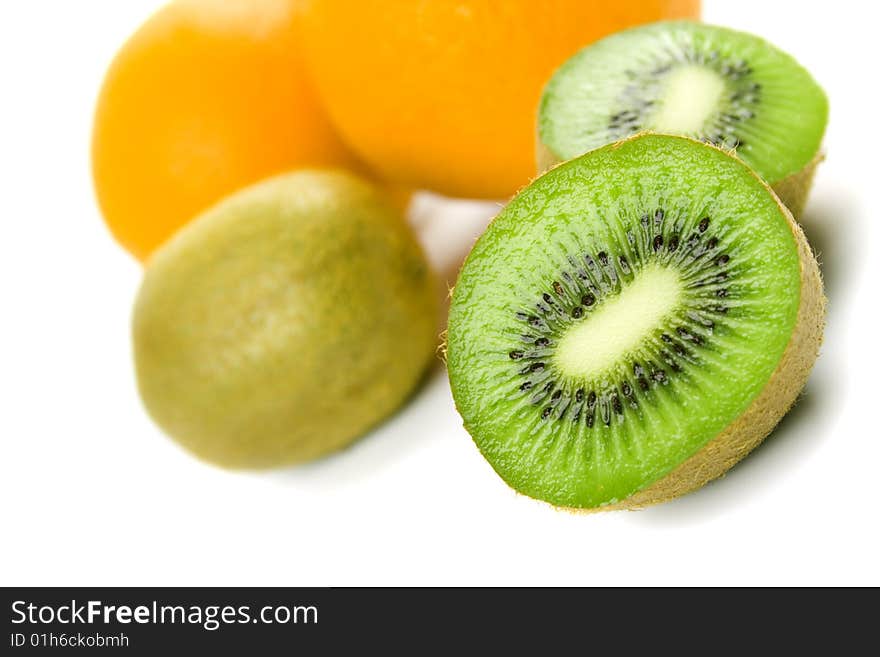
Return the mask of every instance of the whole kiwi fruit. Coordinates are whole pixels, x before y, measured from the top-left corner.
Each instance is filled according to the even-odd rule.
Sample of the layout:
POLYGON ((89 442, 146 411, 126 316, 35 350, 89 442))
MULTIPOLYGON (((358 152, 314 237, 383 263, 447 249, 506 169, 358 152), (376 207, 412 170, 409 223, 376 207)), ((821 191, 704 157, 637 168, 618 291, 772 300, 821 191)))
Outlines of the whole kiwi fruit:
POLYGON ((149 414, 164 431, 199 458, 230 468, 263 468, 307 461, 344 447, 394 412, 416 387, 435 350, 437 312, 434 279, 420 247, 402 217, 373 186, 346 172, 329 170, 304 170, 272 178, 235 193, 188 224, 150 258, 133 311, 133 338, 138 387, 149 414))

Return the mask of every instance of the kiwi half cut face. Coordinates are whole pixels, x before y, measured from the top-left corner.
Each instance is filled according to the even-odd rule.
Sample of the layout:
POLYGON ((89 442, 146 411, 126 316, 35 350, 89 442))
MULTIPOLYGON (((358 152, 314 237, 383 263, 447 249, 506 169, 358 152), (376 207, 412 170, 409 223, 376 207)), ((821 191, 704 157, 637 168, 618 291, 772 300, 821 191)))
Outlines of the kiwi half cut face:
POLYGON ((507 483, 522 493, 561 506, 583 508, 607 506, 639 507, 680 495, 723 473, 767 435, 801 391, 817 354, 822 332, 824 300, 817 264, 802 233, 778 198, 745 164, 720 149, 687 138, 643 134, 591 152, 552 169, 521 191, 490 225, 465 262, 454 290, 448 329, 447 361, 455 403, 480 450, 507 483))
POLYGON ((540 105, 538 124, 538 167, 542 171, 556 163, 644 130, 687 136, 734 151, 773 187, 797 217, 805 201, 827 121, 827 97, 808 72, 791 57, 757 36, 689 21, 671 21, 630 29, 606 38, 580 51, 560 68, 546 86, 540 105))

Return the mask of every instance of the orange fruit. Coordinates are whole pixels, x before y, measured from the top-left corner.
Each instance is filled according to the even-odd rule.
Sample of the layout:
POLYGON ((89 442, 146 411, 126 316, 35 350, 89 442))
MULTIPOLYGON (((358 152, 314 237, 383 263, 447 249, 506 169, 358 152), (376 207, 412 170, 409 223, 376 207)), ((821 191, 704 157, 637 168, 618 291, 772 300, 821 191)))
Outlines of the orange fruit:
POLYGON ((469 0, 426 2, 383 0, 356 3, 345 0, 308 0, 304 7, 303 39, 313 76, 332 119, 348 145, 385 177, 455 196, 495 198, 507 197, 533 177, 536 109, 543 86, 557 66, 582 47, 607 34, 635 24, 666 18, 697 17, 700 0, 469 0))
POLYGON ((355 166, 355 160, 335 133, 306 74, 294 30, 295 0, 176 0, 149 18, 118 52, 106 75, 95 112, 92 146, 93 174, 99 205, 112 232, 125 247, 142 260, 184 223, 229 193, 266 176, 298 166, 355 166))

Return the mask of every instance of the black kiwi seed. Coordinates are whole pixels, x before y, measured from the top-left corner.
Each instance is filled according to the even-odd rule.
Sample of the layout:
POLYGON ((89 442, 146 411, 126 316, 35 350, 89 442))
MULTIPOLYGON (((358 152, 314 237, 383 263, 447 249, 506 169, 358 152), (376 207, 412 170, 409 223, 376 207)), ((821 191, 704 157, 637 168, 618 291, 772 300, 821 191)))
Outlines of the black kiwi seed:
POLYGON ((650 385, 645 370, 639 363, 634 363, 633 371, 640 388, 644 391, 648 390, 650 385))
POLYGON ((684 327, 680 327, 676 330, 682 338, 689 341, 699 345, 703 343, 703 338, 697 334, 690 331, 684 327))
POLYGON ((698 227, 700 232, 703 233, 708 229, 710 221, 709 217, 704 217, 699 223, 698 227))
POLYGON ((656 235, 653 241, 653 250, 656 252, 662 248, 663 244, 663 239, 662 235, 656 235))
POLYGON ((523 358, 524 354, 522 351, 518 351, 514 350, 509 353, 509 357, 513 360, 517 360, 523 358))
POLYGON ((665 352, 661 352, 661 356, 664 362, 675 372, 680 372, 682 371, 681 367, 678 363, 668 351, 663 351, 665 352))
POLYGON ((547 338, 543 338, 543 337, 535 340, 535 345, 540 347, 544 347, 549 345, 551 341, 547 338))
POLYGON ((583 308, 579 306, 576 306, 572 309, 571 314, 572 318, 577 319, 581 318, 583 315, 583 308))
POLYGON ((593 294, 585 294, 581 299, 581 303, 586 306, 591 306, 595 303, 596 299, 593 294))

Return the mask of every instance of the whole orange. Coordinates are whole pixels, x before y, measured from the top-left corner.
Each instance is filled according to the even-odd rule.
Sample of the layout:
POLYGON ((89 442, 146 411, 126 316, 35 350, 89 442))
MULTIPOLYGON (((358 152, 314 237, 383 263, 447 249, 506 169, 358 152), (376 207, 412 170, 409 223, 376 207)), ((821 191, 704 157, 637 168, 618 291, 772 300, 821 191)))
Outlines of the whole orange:
POLYGON ((607 34, 632 25, 666 18, 697 17, 700 0, 375 0, 367 3, 344 0, 308 0, 304 6, 304 40, 312 73, 332 118, 348 145, 385 177, 455 196, 504 198, 529 181, 534 172, 534 125, 541 89, 556 67, 583 46, 607 34))
POLYGON ((118 52, 106 75, 95 113, 92 148, 94 182, 101 210, 115 237, 139 259, 144 259, 181 225, 230 192, 271 174, 300 165, 355 165, 355 159, 343 146, 321 108, 304 68, 294 29, 296 2, 292 0, 175 0, 148 19, 118 52))

